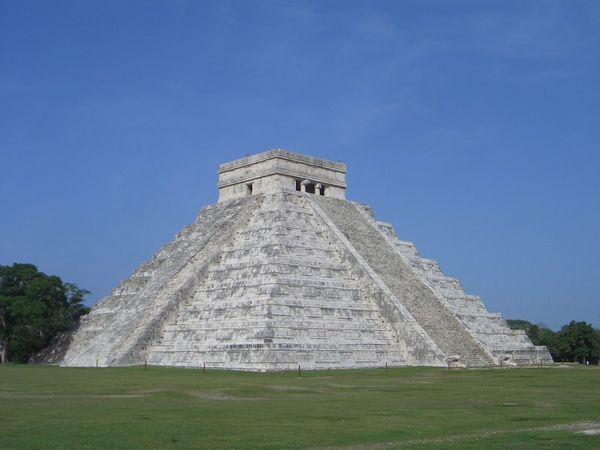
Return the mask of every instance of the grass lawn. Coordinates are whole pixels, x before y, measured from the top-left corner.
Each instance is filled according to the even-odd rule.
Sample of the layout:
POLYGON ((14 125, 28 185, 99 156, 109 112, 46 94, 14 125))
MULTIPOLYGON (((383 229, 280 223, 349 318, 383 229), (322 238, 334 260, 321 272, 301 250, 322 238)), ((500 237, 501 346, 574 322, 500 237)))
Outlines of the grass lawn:
POLYGON ((451 370, 428 368, 416 368, 305 372, 299 378, 296 372, 264 374, 149 367, 82 369, 36 366, 0 365, 0 448, 40 448, 262 448, 429 448, 600 448, 600 424, 600 368, 579 366, 521 369, 451 370))

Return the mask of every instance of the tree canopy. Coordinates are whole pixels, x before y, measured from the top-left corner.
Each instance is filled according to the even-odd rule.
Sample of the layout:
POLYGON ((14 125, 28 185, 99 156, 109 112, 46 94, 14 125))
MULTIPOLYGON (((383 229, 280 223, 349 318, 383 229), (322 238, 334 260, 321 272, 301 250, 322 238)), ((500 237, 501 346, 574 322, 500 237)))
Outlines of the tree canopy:
POLYGON ((507 320, 508 325, 514 329, 521 329, 525 331, 534 345, 544 345, 547 347, 555 361, 566 361, 583 363, 587 362, 598 364, 600 357, 600 330, 595 329, 589 324, 584 321, 578 322, 573 320, 568 324, 563 326, 558 332, 553 331, 543 324, 536 325, 530 322, 523 320, 507 320))
POLYGON ((585 322, 581 322, 571 321, 569 324, 562 327, 557 336, 557 351, 559 359, 563 360, 584 362, 588 361, 596 364, 600 358, 600 332, 585 322))
POLYGON ((81 316, 90 310, 83 304, 83 299, 90 292, 71 283, 63 282, 58 276, 48 275, 39 271, 35 265, 15 263, 11 266, 0 266, 0 361, 27 362, 31 356, 48 346, 56 335, 73 327, 81 316))

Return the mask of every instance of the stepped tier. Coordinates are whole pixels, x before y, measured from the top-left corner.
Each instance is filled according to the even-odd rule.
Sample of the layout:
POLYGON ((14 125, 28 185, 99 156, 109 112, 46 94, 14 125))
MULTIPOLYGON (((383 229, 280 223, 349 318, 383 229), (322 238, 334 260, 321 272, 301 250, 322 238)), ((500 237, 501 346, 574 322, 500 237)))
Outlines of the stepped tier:
POLYGON ((459 280, 445 276, 436 261, 420 257, 413 243, 399 240, 391 225, 383 222, 376 222, 388 241, 421 279, 462 323, 472 336, 477 340, 499 360, 508 357, 516 364, 547 364, 553 362, 549 353, 545 347, 533 345, 523 330, 512 330, 499 313, 489 313, 480 298, 465 293, 459 280))

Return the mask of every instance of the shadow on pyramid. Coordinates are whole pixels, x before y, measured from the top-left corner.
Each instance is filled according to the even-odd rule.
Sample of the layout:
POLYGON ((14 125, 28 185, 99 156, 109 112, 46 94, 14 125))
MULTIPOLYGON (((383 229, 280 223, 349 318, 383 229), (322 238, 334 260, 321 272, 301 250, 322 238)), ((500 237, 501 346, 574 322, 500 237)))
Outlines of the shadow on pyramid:
POLYGON ((510 329, 499 314, 489 313, 479 298, 465 294, 458 280, 444 276, 435 261, 421 258, 412 244, 398 239, 391 225, 377 221, 368 207, 345 199, 346 165, 277 149, 227 163, 219 167, 219 203, 203 208, 195 221, 95 306, 68 338, 62 339, 61 348, 55 348, 46 362, 70 366, 120 366, 142 364, 261 371, 370 367, 395 366, 465 366, 522 365, 552 363, 546 347, 533 346, 523 331, 510 329))

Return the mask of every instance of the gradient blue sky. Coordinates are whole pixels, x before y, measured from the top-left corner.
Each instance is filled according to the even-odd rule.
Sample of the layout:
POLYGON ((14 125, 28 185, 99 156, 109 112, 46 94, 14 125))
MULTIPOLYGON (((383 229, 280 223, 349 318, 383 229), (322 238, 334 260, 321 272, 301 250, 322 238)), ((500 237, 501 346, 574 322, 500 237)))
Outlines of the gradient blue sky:
POLYGON ((446 274, 461 279, 468 293, 481 295, 489 310, 557 328, 571 320, 585 320, 600 328, 600 2, 594 1, 189 1, 54 1, 0 0, 0 144, 1 160, 0 265, 26 261, 92 291, 88 302, 93 305, 195 217, 201 207, 217 201, 217 164, 271 148, 280 147, 348 164, 348 198, 371 204, 379 220, 392 222, 401 238, 415 242, 423 256, 438 260, 446 274))

